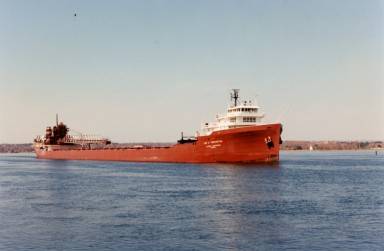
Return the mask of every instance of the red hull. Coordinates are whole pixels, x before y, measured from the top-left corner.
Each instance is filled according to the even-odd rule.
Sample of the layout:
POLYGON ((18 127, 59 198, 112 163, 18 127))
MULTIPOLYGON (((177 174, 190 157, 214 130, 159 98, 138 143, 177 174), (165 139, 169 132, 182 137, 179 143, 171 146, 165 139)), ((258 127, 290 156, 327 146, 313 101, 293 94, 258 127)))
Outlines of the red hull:
POLYGON ((82 160, 124 161, 141 162, 167 162, 190 163, 240 163, 271 162, 278 161, 279 157, 281 124, 269 124, 265 125, 250 126, 213 132, 211 135, 198 137, 196 142, 190 143, 178 144, 168 147, 126 148, 85 150, 75 149, 67 149, 43 150, 39 147, 35 147, 35 151, 38 158, 51 159, 82 160), (268 145, 265 141, 269 136, 273 143, 268 145))

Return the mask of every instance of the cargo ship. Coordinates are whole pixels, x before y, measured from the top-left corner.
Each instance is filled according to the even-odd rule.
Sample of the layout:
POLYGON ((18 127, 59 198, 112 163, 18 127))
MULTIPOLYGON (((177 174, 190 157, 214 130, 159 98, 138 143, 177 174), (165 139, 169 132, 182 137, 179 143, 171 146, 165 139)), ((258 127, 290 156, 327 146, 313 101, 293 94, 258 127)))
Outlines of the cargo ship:
POLYGON ((260 107, 251 101, 239 101, 239 89, 233 89, 230 96, 231 102, 224 115, 217 115, 215 121, 208 123, 203 123, 200 130, 194 136, 186 137, 181 132, 181 138, 173 144, 165 146, 153 145, 132 145, 128 147, 122 147, 114 146, 109 139, 81 134, 72 136, 68 127, 59 121, 56 114, 56 125, 52 127, 47 127, 44 136, 37 136, 34 140, 34 148, 37 158, 46 159, 79 160, 119 161, 142 162, 205 163, 246 163, 275 162, 279 160, 279 153, 281 142, 282 123, 273 123, 265 124, 261 122, 265 115, 260 111, 260 107))

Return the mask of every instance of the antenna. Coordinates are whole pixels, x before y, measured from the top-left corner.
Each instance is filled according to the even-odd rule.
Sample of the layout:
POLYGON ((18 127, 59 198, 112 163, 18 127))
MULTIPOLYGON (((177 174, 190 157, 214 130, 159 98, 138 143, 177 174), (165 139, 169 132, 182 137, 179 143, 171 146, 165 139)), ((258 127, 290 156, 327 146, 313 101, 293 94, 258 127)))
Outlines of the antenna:
POLYGON ((230 94, 231 100, 231 101, 234 100, 234 106, 237 106, 237 102, 239 98, 238 92, 239 94, 239 89, 232 89, 233 92, 230 94))
POLYGON ((58 114, 56 114, 56 126, 58 126, 58 114))

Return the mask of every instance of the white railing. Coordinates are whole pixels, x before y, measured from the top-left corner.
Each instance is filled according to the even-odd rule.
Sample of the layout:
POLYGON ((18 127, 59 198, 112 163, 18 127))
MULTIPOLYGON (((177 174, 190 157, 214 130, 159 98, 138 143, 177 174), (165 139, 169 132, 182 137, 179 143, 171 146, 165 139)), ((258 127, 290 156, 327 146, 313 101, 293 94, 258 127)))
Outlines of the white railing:
POLYGON ((87 144, 108 144, 106 143, 110 141, 108 139, 99 137, 94 135, 89 135, 83 134, 78 136, 66 135, 63 140, 63 143, 68 143, 84 145, 87 144))

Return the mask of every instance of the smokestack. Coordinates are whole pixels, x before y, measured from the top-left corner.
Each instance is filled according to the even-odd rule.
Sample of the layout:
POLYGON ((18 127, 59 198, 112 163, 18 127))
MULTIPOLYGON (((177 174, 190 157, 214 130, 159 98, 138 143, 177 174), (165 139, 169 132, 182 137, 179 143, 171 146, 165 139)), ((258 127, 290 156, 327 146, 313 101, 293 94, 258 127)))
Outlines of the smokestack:
POLYGON ((58 126, 58 114, 56 114, 56 126, 58 126))

